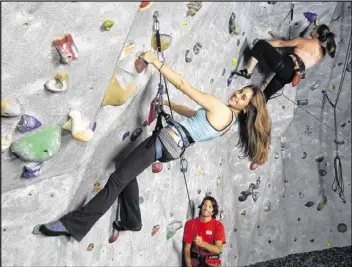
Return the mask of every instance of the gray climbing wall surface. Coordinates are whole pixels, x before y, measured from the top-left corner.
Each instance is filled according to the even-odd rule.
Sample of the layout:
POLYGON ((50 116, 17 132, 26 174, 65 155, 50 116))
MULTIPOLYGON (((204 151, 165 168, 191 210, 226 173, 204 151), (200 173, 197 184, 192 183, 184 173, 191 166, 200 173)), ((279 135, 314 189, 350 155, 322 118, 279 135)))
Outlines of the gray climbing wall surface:
MULTIPOLYGON (((227 80, 232 69, 244 66, 246 58, 241 56, 256 38, 272 39, 268 31, 275 32, 276 38, 287 37, 291 26, 291 37, 295 37, 309 24, 302 12, 310 11, 318 14, 319 22, 327 24, 336 35, 337 54, 334 60, 328 57, 308 71, 307 77, 296 89, 286 84, 283 95, 268 102, 272 125, 272 141, 269 162, 251 172, 247 159, 239 159, 236 128, 220 139, 193 146, 187 151, 189 166, 187 176, 191 199, 197 204, 208 192, 218 199, 227 238, 222 257, 225 266, 242 266, 295 253, 351 245, 351 62, 350 58, 336 111, 338 140, 345 143, 338 146, 342 165, 346 203, 333 191, 335 146, 333 109, 327 101, 323 101, 323 89, 333 102, 336 98, 345 61, 351 28, 351 3, 296 2, 292 23, 289 17, 290 3, 218 3, 204 2, 194 16, 186 17, 187 3, 153 3, 150 8, 139 10, 140 3, 91 3, 77 2, 55 3, 9 3, 2 3, 2 100, 17 99, 4 104, 4 109, 9 115, 28 114, 39 120, 41 125, 31 117, 17 129, 21 117, 1 117, 2 155, 1 170, 2 190, 2 264, 8 266, 181 266, 182 228, 167 240, 167 225, 174 220, 185 222, 189 215, 186 191, 178 160, 165 165, 161 173, 153 173, 151 166, 139 176, 143 229, 139 232, 121 233, 116 243, 108 244, 117 205, 113 206, 96 224, 80 243, 64 237, 47 237, 31 234, 35 224, 49 222, 85 203, 97 193, 96 184, 104 185, 109 175, 127 154, 142 140, 151 134, 154 125, 144 126, 148 115, 150 103, 157 91, 158 76, 152 67, 138 74, 133 67, 138 53, 151 48, 153 12, 159 11, 160 32, 172 37, 171 45, 164 53, 167 62, 190 83, 205 92, 213 94, 225 101, 231 92, 250 83, 259 84, 264 90, 264 82, 270 79, 256 69, 251 82, 237 77, 227 87, 227 80), (36 136, 55 140, 47 143, 40 138, 28 137, 19 144, 48 145, 45 155, 27 152, 21 155, 38 161, 30 165, 15 156, 6 145, 32 133, 56 124, 62 129, 58 140, 55 126, 36 136), (68 43, 72 37, 74 43, 71 58, 61 59, 52 41, 65 36, 68 43), (102 101, 109 101, 108 93, 112 86, 121 90, 123 97, 118 106, 107 105, 101 106, 102 101), (229 20, 233 11, 236 16, 236 34, 229 35, 229 20), (251 184, 254 193, 241 202, 237 199, 251 184), (131 141, 133 131, 142 128, 141 134, 135 141, 131 141), (106 30, 101 27, 105 20, 112 20, 114 24, 106 30), (28 176, 37 176, 30 178, 21 178, 25 164, 28 176), (192 62, 186 62, 185 56, 188 49, 192 58, 192 62), (296 101, 306 99, 309 104, 297 106, 296 101), (151 233, 155 224, 161 227, 153 237, 151 233), (198 41, 201 45, 197 54, 192 48, 198 41), (90 251, 86 250, 91 242, 95 247, 90 251)), ((169 85, 171 101, 197 108, 196 104, 169 85)), ((60 39, 55 43, 60 50, 60 39)))

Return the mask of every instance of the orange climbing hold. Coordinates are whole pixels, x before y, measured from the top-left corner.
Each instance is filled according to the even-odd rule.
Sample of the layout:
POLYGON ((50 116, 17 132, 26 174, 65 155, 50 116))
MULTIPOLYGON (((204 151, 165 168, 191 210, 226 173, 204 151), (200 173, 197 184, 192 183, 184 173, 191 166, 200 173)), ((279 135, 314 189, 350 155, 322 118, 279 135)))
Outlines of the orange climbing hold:
POLYGON ((152 2, 146 1, 141 1, 141 3, 139 7, 140 12, 141 11, 144 11, 150 8, 152 4, 152 2))
POLYGON ((62 63, 69 63, 73 60, 78 58, 78 50, 76 46, 70 33, 66 33, 63 38, 58 38, 54 40, 53 41, 54 44, 58 52, 61 57, 62 63))

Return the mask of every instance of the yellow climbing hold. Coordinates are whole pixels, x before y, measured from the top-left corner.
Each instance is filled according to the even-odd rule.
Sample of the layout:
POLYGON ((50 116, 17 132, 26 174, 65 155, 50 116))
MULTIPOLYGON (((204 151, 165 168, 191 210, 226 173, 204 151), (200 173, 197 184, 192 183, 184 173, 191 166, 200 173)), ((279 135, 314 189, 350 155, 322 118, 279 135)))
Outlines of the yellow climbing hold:
POLYGON ((52 78, 47 81, 44 86, 46 89, 52 92, 62 92, 67 90, 68 86, 68 82, 69 78, 67 73, 65 72, 59 72, 52 78))
POLYGON ((185 20, 181 22, 181 26, 182 28, 186 28, 188 26, 188 22, 189 21, 185 20))
POLYGON ((204 170, 202 166, 200 166, 197 172, 199 173, 197 174, 203 175, 204 174, 204 170))
POLYGON ((3 151, 10 147, 12 140, 12 135, 4 135, 6 136, 1 136, 1 151, 3 151))
POLYGON ((333 86, 328 87, 328 89, 331 93, 332 92, 336 89, 335 86, 336 85, 331 85, 333 86))
POLYGON ((327 241, 326 244, 327 247, 331 247, 331 245, 332 245, 330 241, 327 241))
POLYGON ((130 96, 134 94, 136 90, 136 85, 131 79, 131 82, 127 83, 126 87, 124 87, 120 84, 120 80, 117 75, 114 74, 111 79, 110 84, 106 92, 102 102, 102 106, 112 105, 113 106, 119 106, 125 104, 130 96))
POLYGON ((110 31, 113 25, 114 25, 114 21, 110 20, 105 20, 103 24, 102 23, 102 27, 107 31, 110 31))
MULTIPOLYGON (((170 47, 172 41, 172 37, 170 35, 164 34, 160 34, 161 51, 164 51, 170 47)), ((151 38, 151 45, 155 51, 156 49, 157 51, 156 37, 154 34, 151 38)))
POLYGON ((224 163, 224 159, 221 159, 220 162, 220 167, 222 167, 224 163))
POLYGON ((119 60, 121 60, 125 59, 131 54, 135 47, 135 45, 132 41, 128 41, 124 46, 121 54, 119 60))
POLYGON ((101 188, 101 187, 100 183, 96 183, 95 182, 94 187, 98 192, 101 188))
POLYGON ((236 66, 238 61, 239 60, 235 57, 232 61, 232 66, 236 66))
POLYGON ((87 248, 87 251, 92 251, 94 248, 94 244, 92 243, 90 243, 87 248))
POLYGON ((220 184, 220 180, 221 180, 219 176, 216 181, 217 186, 221 185, 220 184))

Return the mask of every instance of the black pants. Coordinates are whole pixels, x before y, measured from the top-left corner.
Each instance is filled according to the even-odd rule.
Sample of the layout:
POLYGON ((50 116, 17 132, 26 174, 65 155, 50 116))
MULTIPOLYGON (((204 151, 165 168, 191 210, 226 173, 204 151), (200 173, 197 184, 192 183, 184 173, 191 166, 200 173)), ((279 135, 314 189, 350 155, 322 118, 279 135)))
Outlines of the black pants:
POLYGON ((282 56, 274 47, 264 40, 259 40, 254 46, 251 51, 253 57, 257 59, 259 63, 264 62, 269 66, 272 71, 276 73, 267 86, 264 91, 266 101, 268 101, 272 95, 273 95, 287 84, 291 82, 293 78, 294 74, 294 64, 292 58, 289 56, 282 56))
MULTIPOLYGON (((147 145, 152 137, 149 137, 138 146, 132 152, 123 162, 116 171, 111 174, 105 186, 83 207, 77 209, 61 218, 60 220, 75 240, 81 241, 99 219, 106 213, 116 200, 121 193, 121 224, 130 228, 141 227, 141 217, 139 203, 139 190, 136 178, 140 174, 155 161, 155 143, 153 140, 148 149, 147 145)), ((163 157, 158 161, 167 162, 174 159, 163 149, 163 157)))

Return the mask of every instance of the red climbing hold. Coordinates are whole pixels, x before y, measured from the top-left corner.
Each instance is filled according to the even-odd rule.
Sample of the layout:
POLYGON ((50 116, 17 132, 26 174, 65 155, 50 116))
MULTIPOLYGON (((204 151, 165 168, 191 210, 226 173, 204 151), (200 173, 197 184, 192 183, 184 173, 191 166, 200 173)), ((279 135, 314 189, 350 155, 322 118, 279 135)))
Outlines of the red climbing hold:
POLYGON ((118 238, 119 236, 119 232, 118 231, 114 231, 113 235, 109 238, 108 242, 110 243, 114 243, 118 238))
POLYGON ((153 236, 159 231, 160 227, 159 225, 155 225, 152 230, 151 235, 153 236))
POLYGON ((134 64, 134 65, 137 72, 138 73, 140 73, 147 68, 148 64, 143 60, 141 58, 137 58, 134 64))
POLYGON ((250 163, 250 170, 255 170, 258 166, 258 164, 251 162, 250 163))
POLYGON ((163 169, 163 164, 160 162, 155 162, 157 163, 153 163, 152 166, 152 172, 154 173, 158 173, 162 171, 163 169))
POLYGON ((144 11, 148 9, 152 4, 152 2, 146 1, 141 1, 141 3, 139 7, 140 12, 141 11, 144 11))

